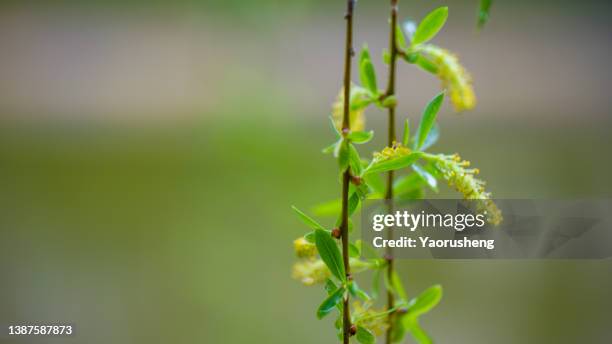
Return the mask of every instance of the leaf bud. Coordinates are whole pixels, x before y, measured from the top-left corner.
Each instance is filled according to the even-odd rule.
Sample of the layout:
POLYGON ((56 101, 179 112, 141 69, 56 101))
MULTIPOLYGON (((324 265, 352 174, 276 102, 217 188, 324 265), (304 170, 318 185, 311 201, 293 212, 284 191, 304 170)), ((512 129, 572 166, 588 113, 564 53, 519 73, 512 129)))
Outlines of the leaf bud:
POLYGON ((357 176, 351 176, 351 181, 353 184, 358 186, 362 184, 363 181, 361 177, 357 176))
POLYGON ((341 236, 341 232, 339 228, 334 228, 331 233, 332 237, 335 237, 333 238, 339 239, 341 236))

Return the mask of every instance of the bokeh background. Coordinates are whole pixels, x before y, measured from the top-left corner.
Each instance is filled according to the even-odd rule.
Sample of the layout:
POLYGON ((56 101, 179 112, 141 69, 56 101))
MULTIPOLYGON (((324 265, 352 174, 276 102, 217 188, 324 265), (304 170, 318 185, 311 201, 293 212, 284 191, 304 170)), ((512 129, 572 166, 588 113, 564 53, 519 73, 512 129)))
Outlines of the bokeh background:
MULTIPOLYGON (((315 319, 315 310, 324 294, 321 288, 306 288, 290 278, 293 239, 305 231, 289 209, 292 204, 304 209, 339 195, 335 162, 319 150, 332 140, 326 119, 341 82, 344 1, 303 0, 95 1, 1 1, 0 11, 0 324, 28 322, 75 322, 78 335, 61 339, 0 339, 4 343, 315 343, 335 341, 332 323, 315 319)), ((475 29, 477 1, 414 1, 401 1, 401 18, 418 18, 443 3, 450 6, 450 20, 435 42, 456 52, 472 74, 479 103, 474 112, 457 115, 445 104, 439 119, 442 137, 435 151, 458 152, 481 169, 491 191, 499 198, 609 198, 612 193, 610 150, 612 146, 610 102, 611 3, 603 1, 494 1, 490 22, 480 34, 475 29)), ((423 318, 423 326, 441 343, 609 343, 612 336, 612 267, 609 261, 403 261, 398 264, 405 285, 412 296, 433 283, 442 283, 446 294, 438 309, 423 318)), ((360 0, 357 8, 355 42, 367 42, 377 59, 380 84, 385 75, 379 51, 387 45, 387 1, 360 0)), ((416 122, 425 103, 440 89, 437 79, 403 63, 399 69, 399 114, 416 122)), ((368 113, 368 127, 383 133, 385 114, 375 109, 368 113)), ((382 146, 382 136, 370 147, 382 146)), ((445 189, 436 197, 453 194, 445 189)))

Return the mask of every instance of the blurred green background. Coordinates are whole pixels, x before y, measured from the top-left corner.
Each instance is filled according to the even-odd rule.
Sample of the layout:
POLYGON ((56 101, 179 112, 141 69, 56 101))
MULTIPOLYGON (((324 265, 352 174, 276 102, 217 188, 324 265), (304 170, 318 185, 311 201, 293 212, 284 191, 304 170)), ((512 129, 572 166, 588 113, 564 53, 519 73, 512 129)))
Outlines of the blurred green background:
MULTIPOLYGON (((48 343, 315 343, 335 341, 332 322, 315 320, 315 310, 324 294, 322 288, 306 288, 290 278, 293 239, 305 231, 289 208, 292 203, 303 209, 339 195, 335 162, 319 150, 332 140, 326 119, 341 82, 344 1, 132 1, 2 1, 0 10, 0 324, 28 322, 75 322, 76 337, 43 340, 48 343)), ((610 150, 612 144, 609 88, 610 4, 603 1, 495 1, 490 22, 480 34, 475 31, 477 1, 400 1, 402 18, 418 18, 443 3, 450 6, 450 20, 435 42, 456 52, 472 74, 479 103, 474 112, 456 115, 446 103, 439 118, 442 136, 434 151, 460 154, 478 167, 496 198, 609 198, 612 193, 610 150)), ((610 343, 612 268, 609 261, 402 261, 398 264, 405 285, 411 295, 436 282, 444 285, 445 295, 440 307, 424 318, 423 325, 439 343, 610 343)), ((439 90, 438 81, 405 63, 399 68, 399 113, 416 123, 423 105, 439 90)), ((387 2, 358 1, 355 42, 367 42, 377 57, 387 44, 387 2)), ((368 127, 383 133, 385 114, 374 109, 368 113, 368 127)), ((42 340, 0 338, 0 342, 37 343, 42 340)), ((387 75, 378 61, 379 83, 387 75)), ((370 147, 380 147, 385 139, 379 136, 370 147)), ((445 189, 437 197, 454 194, 445 189)))

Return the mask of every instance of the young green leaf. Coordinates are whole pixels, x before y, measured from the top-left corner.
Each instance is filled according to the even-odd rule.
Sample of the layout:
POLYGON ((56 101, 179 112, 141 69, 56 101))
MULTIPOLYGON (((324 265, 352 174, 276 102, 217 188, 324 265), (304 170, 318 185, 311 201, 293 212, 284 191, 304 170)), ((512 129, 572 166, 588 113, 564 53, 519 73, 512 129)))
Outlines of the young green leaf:
POLYGON ((405 314, 398 314, 397 316, 392 319, 393 323, 393 325, 391 329, 391 342, 393 343, 397 343, 402 342, 404 338, 407 331, 407 329, 402 320, 405 316, 405 314))
POLYGON ((363 290, 357 285, 356 281, 351 281, 348 286, 349 292, 355 297, 357 297, 363 300, 363 301, 367 301, 371 300, 371 297, 363 290))
POLYGON ((436 122, 434 124, 427 135, 423 144, 420 149, 421 151, 425 151, 426 150, 437 142, 439 138, 439 127, 436 122))
POLYGON ((392 287, 392 289, 396 294, 401 301, 406 301, 407 297, 406 293, 400 278, 396 271, 394 270, 391 276, 391 281, 389 281, 389 283, 392 287))
POLYGON ((292 208, 296 214, 297 214, 300 219, 300 220, 311 228, 315 230, 319 229, 324 230, 325 228, 316 221, 301 211, 296 207, 292 205, 292 208))
POLYGON ((442 92, 437 95, 429 102, 424 110, 419 126, 417 130, 417 135, 414 148, 417 150, 421 149, 429 132, 434 125, 437 114, 441 106, 442 102, 444 98, 444 92, 442 92))
POLYGON ((411 44, 415 45, 427 42, 431 39, 438 33, 445 23, 447 19, 448 15, 448 7, 440 7, 433 11, 428 14, 419 24, 414 35, 413 35, 411 44))
POLYGON ((304 235, 304 239, 311 243, 315 243, 315 231, 311 231, 304 235))
POLYGON ((334 199, 334 200, 323 202, 316 205, 312 207, 312 211, 315 215, 320 216, 334 216, 338 214, 341 210, 341 199, 334 199))
POLYGON ((317 319, 321 319, 331 312, 342 299, 343 295, 345 291, 344 287, 340 287, 330 295, 322 302, 317 311, 317 319))
POLYGON ((343 140, 339 140, 322 149, 322 153, 325 154, 329 154, 334 152, 335 150, 336 152, 337 147, 341 142, 343 140))
POLYGON ((421 166, 416 163, 412 165, 413 170, 419 175, 434 192, 438 192, 437 183, 437 179, 421 166))
POLYGON ((340 171, 344 171, 349 167, 350 159, 350 146, 351 146, 348 141, 344 140, 340 143, 339 147, 338 158, 338 162, 340 171))
POLYGON ((418 188, 414 190, 401 195, 398 195, 397 197, 399 201, 404 202, 402 201, 417 200, 424 199, 425 197, 425 193, 423 189, 424 188, 418 188))
POLYGON ((366 60, 371 60, 371 58, 367 44, 364 44, 360 53, 360 56, 359 63, 361 63, 366 60))
POLYGON ((410 132, 409 119, 407 118, 404 123, 404 128, 402 142, 403 146, 408 147, 410 136, 410 132))
POLYGON ((357 245, 353 243, 349 243, 349 256, 352 258, 359 258, 360 256, 360 249, 357 245))
POLYGON ((328 296, 333 294, 337 289, 338 288, 332 280, 328 278, 325 283, 325 289, 328 295, 328 296))
POLYGON ((410 327, 410 332, 413 337, 417 343, 422 344, 432 344, 433 342, 432 340, 422 328, 418 322, 418 319, 414 318, 415 319, 411 319, 412 324, 410 327))
POLYGON ((353 175, 361 175, 361 173, 363 169, 361 161, 359 154, 356 149, 355 146, 349 143, 349 165, 353 175))
POLYGON ((357 326, 356 338, 359 343, 364 344, 375 344, 376 339, 375 338, 374 334, 369 330, 361 326, 357 326))
POLYGON ((336 138, 341 138, 341 134, 336 125, 332 116, 329 116, 329 118, 331 126, 332 129, 335 134, 336 138))
POLYGON ((315 243, 322 260, 323 260, 333 275, 341 281, 346 281, 345 271, 341 255, 337 245, 329 232, 319 229, 315 230, 315 243))
POLYGON ((493 0, 481 0, 479 6, 478 21, 477 25, 480 30, 484 25, 485 25, 489 18, 490 8, 492 1, 493 0))
POLYGON ((381 194, 384 194, 386 187, 383 180, 379 174, 368 174, 363 177, 366 184, 373 192, 381 194))
POLYGON ((364 183, 361 184, 355 187, 355 192, 361 200, 367 199, 368 195, 369 195, 370 191, 369 187, 364 183))
POLYGON ((407 308, 409 314, 413 317, 417 317, 429 311, 438 304, 442 296, 443 291, 441 285, 435 285, 430 287, 409 302, 407 308))
POLYGON ((413 191, 422 187, 423 185, 423 181, 421 177, 415 173, 412 173, 399 178, 395 181, 393 187, 393 191, 394 195, 398 196, 398 197, 404 194, 409 193, 413 191))
POLYGON ((405 37, 399 24, 397 24, 395 29, 397 47, 402 50, 405 51, 407 50, 407 45, 405 37))
POLYGON ((371 131, 366 131, 368 132, 362 131, 353 131, 355 132, 350 132, 347 137, 350 141, 357 144, 361 144, 369 142, 372 138, 375 132, 371 131))
POLYGON ((364 170, 363 174, 366 175, 374 173, 379 173, 388 171, 393 170, 397 170, 408 166, 412 164, 418 160, 421 156, 421 152, 412 152, 410 154, 396 158, 394 158, 377 162, 371 164, 364 170))
POLYGON ((378 93, 375 70, 370 58, 368 47, 364 45, 360 58, 360 78, 361 82, 365 88, 369 90, 372 95, 377 95, 378 93))
POLYGON ((359 206, 360 202, 360 198, 358 192, 353 192, 350 196, 348 202, 348 210, 349 216, 350 216, 356 211, 359 206))
POLYGON ((382 56, 383 62, 388 65, 391 63, 391 56, 390 52, 386 49, 383 49, 382 56))

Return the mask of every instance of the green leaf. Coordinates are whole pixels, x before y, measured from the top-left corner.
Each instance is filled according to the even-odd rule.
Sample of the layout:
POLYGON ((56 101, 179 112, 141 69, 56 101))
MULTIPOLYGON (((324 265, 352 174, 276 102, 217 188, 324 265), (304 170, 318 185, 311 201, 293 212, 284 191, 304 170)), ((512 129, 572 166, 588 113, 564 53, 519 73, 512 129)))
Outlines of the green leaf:
POLYGON ((331 312, 342 299, 345 289, 342 287, 340 287, 330 295, 322 302, 317 311, 317 319, 321 319, 331 312))
POLYGON ((360 61, 359 59, 360 65, 363 61, 367 60, 371 60, 371 58, 367 44, 364 44, 360 53, 360 61))
POLYGON ((357 341, 362 344, 374 344, 375 342, 375 337, 373 333, 369 330, 361 326, 357 327, 356 337, 357 341))
POLYGON ((437 95, 429 102, 425 108, 420 122, 417 131, 417 137, 415 143, 415 150, 420 150, 423 145, 428 134, 431 129, 434 125, 437 114, 441 106, 442 102, 444 98, 444 92, 442 92, 437 95))
POLYGON ((331 279, 327 278, 325 284, 325 289, 328 295, 332 295, 338 288, 335 284, 331 279))
POLYGON ((383 49, 382 55, 383 61, 385 64, 389 65, 391 62, 391 57, 390 53, 387 49, 383 49))
POLYGON ((480 1, 477 26, 480 29, 485 25, 489 18, 490 8, 492 1, 493 0, 482 0, 480 1))
POLYGON ((360 247, 353 243, 349 243, 349 254, 351 258, 356 258, 360 257, 360 247))
POLYGON ((413 152, 408 155, 372 163, 363 171, 364 175, 389 171, 392 170, 397 170, 408 166, 412 164, 418 160, 421 156, 421 152, 413 152))
POLYGON ((413 324, 409 325, 410 331, 411 334, 417 343, 422 344, 432 344, 433 342, 432 340, 422 328, 418 322, 418 319, 414 318, 408 318, 411 322, 413 324))
POLYGON ((400 195, 397 196, 398 201, 402 201, 400 202, 411 200, 420 200, 425 198, 425 194, 423 188, 419 188, 404 194, 400 195))
POLYGON ((359 193, 356 191, 350 195, 348 202, 348 211, 350 217, 357 209, 359 207, 360 201, 359 193))
POLYGON ((313 213, 318 216, 334 216, 338 214, 341 210, 341 199, 336 199, 318 204, 311 209, 313 213))
POLYGON ((374 67, 371 61, 367 45, 364 45, 361 52, 360 61, 360 78, 361 82, 365 88, 369 90, 372 95, 378 94, 377 82, 374 67))
POLYGON ((417 317, 428 312, 438 304, 442 296, 443 291, 441 285, 435 285, 430 287, 409 302, 407 308, 409 314, 413 317, 417 317))
POLYGON ((369 188, 375 192, 380 194, 384 194, 386 190, 386 188, 385 184, 383 180, 379 174, 368 174, 363 177, 366 184, 369 188))
POLYGON ((348 141, 344 140, 343 141, 339 146, 340 146, 338 154, 338 162, 340 171, 344 171, 349 167, 350 159, 350 146, 348 141))
POLYGON ((395 181, 393 186, 394 194, 398 197, 402 195, 413 191, 422 187, 423 185, 423 181, 421 177, 415 173, 412 173, 399 178, 395 181))
MULTIPOLYGON (((337 199, 321 203, 313 207, 312 210, 316 215, 321 216, 333 216, 338 215, 341 211, 341 199, 337 199)), ((359 195, 357 191, 353 191, 349 197, 348 207, 349 217, 359 208, 360 203, 360 199, 359 195)))
POLYGON ((421 68, 426 71, 432 74, 437 75, 439 71, 439 67, 426 57, 420 54, 416 54, 415 57, 414 63, 421 68))
POLYGON ((394 270, 391 277, 391 281, 389 282, 392 287, 392 289, 399 298, 399 299, 403 301, 407 300, 407 296, 404 288, 400 278, 396 271, 394 270))
POLYGON ((337 145, 341 143, 342 140, 338 140, 332 144, 322 149, 322 153, 327 154, 333 153, 337 148, 337 145))
POLYGON ((370 296, 363 290, 357 285, 356 281, 350 281, 348 285, 348 289, 352 296, 362 299, 363 301, 367 301, 371 300, 370 296))
POLYGON ((395 33, 396 35, 396 41, 398 48, 404 51, 408 50, 407 49, 407 45, 405 37, 399 24, 395 27, 396 31, 395 33))
POLYGON ((315 243, 315 231, 312 231, 304 235, 304 239, 311 243, 315 243))
POLYGON ((430 130, 420 150, 423 151, 427 150, 429 148, 437 142, 439 138, 439 127, 435 122, 433 126, 430 130))
POLYGON ((349 143, 349 165, 351 169, 353 175, 360 176, 363 169, 361 161, 359 154, 356 149, 355 146, 349 143))
POLYGON ((350 132, 347 137, 350 141, 357 144, 361 144, 369 142, 372 138, 375 132, 371 131, 366 132, 364 131, 353 131, 355 132, 350 132))
POLYGON ((365 184, 362 183, 361 185, 355 187, 355 191, 361 200, 362 199, 366 199, 369 193, 369 187, 365 184))
POLYGON ((337 277, 341 281, 345 282, 346 280, 345 270, 340 252, 336 243, 329 232, 318 229, 315 232, 315 243, 318 251, 321 257, 333 275, 337 277))
POLYGON ((336 138, 341 138, 341 134, 336 125, 332 116, 329 116, 329 118, 331 126, 332 129, 335 134, 336 138))
POLYGON ((421 166, 416 163, 412 165, 413 170, 420 176, 433 191, 438 192, 437 183, 437 182, 436 178, 427 171, 421 166))
POLYGON ((448 7, 441 7, 431 12, 422 20, 418 26, 414 35, 413 36, 411 44, 414 45, 424 43, 428 41, 434 37, 440 30, 444 25, 447 19, 448 15, 448 7))
POLYGON ((302 221, 303 222, 311 228, 317 230, 317 229, 324 230, 326 229, 316 221, 301 211, 296 207, 292 205, 292 208, 294 211, 302 221))
POLYGON ((404 129, 403 133, 402 144, 406 147, 408 146, 410 137, 410 132, 409 119, 407 118, 404 123, 404 129))
POLYGON ((401 314, 399 314, 393 318, 394 325, 391 330, 392 330, 391 335, 391 342, 395 343, 402 342, 405 336, 407 329, 404 325, 402 321, 405 315, 401 314))

